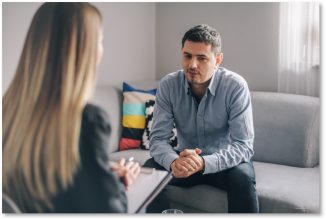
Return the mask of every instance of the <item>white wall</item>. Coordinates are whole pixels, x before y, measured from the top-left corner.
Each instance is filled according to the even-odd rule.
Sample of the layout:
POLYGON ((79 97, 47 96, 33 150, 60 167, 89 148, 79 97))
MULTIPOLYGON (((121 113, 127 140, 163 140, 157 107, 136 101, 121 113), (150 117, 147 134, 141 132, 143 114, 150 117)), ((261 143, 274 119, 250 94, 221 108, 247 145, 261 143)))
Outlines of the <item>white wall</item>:
POLYGON ((155 74, 156 70, 155 61, 155 3, 93 3, 101 10, 104 20, 104 54, 102 62, 99 68, 98 84, 114 85, 120 88, 122 84, 122 81, 138 81, 147 80, 145 81, 155 80, 155 74))
POLYGON ((156 20, 156 32, 157 36, 156 41, 157 46, 156 51, 157 62, 156 71, 158 80, 166 74, 181 68, 181 41, 184 34, 188 29, 198 24, 205 23, 216 28, 220 33, 222 37, 222 49, 224 56, 223 66, 242 75, 247 81, 251 90, 277 91, 277 73, 278 51, 278 16, 279 14, 278 3, 218 3, 157 3, 156 20))
MULTIPOLYGON (((92 3, 98 7, 102 14, 104 22, 104 53, 102 62, 99 67, 98 72, 98 85, 112 85, 120 88, 123 81, 150 80, 155 80, 155 3, 92 3)), ((6 2, 2 4, 2 13, 3 29, 2 36, 3 42, 2 93, 6 90, 15 72, 28 28, 32 18, 37 9, 42 3, 10 3, 6 2)))
MULTIPOLYGON (((222 36, 222 49, 224 53, 224 61, 222 65, 242 75, 247 81, 252 90, 277 91, 278 34, 278 3, 167 3, 93 3, 101 10, 104 20, 104 56, 98 72, 98 85, 113 85, 120 88, 122 81, 135 81, 160 79, 166 74, 181 68, 180 42, 184 32, 194 25, 201 23, 206 23, 218 29, 222 36)), ((11 80, 18 62, 25 36, 32 16, 41 3, 14 3, 2 2, 3 38, 3 60, 2 75, 3 79, 2 90, 4 92, 11 80)))
POLYGON ((6 90, 10 83, 13 77, 17 67, 19 59, 23 46, 24 40, 27 34, 27 32, 33 16, 38 7, 42 4, 40 3, 25 3, 2 3, 2 94, 6 90))

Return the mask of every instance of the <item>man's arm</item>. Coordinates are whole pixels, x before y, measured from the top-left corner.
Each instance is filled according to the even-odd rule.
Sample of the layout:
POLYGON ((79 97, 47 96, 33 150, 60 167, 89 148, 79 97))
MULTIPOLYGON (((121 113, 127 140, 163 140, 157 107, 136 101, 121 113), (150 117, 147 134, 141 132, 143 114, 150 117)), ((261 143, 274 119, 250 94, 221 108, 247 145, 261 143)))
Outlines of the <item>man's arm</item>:
POLYGON ((254 133, 250 92, 246 84, 242 84, 244 85, 240 85, 234 89, 228 101, 228 113, 229 117, 228 120, 231 143, 226 146, 219 146, 220 150, 210 155, 203 156, 205 167, 204 174, 213 173, 217 172, 236 166, 241 163, 250 161, 254 153, 253 148, 254 133))
POLYGON ((172 136, 172 132, 174 120, 168 85, 168 80, 163 79, 160 83, 156 96, 156 99, 154 109, 152 129, 150 135, 150 154, 154 159, 157 163, 164 167, 165 169, 170 171, 171 163, 178 158, 178 154, 174 151, 172 147, 169 143, 169 141, 172 136))

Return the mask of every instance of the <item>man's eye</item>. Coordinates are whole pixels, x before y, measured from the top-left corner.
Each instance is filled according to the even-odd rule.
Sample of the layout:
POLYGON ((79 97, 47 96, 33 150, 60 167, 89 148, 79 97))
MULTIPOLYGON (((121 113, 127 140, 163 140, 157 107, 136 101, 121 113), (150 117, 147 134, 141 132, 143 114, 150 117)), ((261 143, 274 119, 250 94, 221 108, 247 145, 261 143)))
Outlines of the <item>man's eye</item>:
POLYGON ((184 55, 184 58, 187 59, 191 59, 191 55, 184 55))
POLYGON ((198 60, 201 61, 205 61, 207 59, 204 57, 199 57, 198 60))

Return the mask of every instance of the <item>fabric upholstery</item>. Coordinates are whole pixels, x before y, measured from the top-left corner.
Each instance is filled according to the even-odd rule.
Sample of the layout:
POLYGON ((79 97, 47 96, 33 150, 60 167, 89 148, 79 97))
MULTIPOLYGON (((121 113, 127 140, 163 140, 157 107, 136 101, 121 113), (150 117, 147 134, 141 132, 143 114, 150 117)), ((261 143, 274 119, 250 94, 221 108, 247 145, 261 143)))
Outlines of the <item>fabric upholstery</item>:
POLYGON ((300 167, 313 167, 319 163, 319 109, 320 107, 318 98, 298 95, 263 92, 251 92, 252 99, 253 113, 255 135, 254 146, 255 153, 254 160, 258 161, 274 163, 300 167))
POLYGON ((261 212, 268 213, 276 212, 281 213, 311 212, 316 213, 320 211, 320 180, 320 170, 319 166, 312 168, 303 168, 281 165, 270 163, 254 162, 255 172, 256 172, 257 190, 258 191, 261 208, 261 212))
MULTIPOLYGON (((320 208, 319 203, 320 198, 319 193, 320 183, 319 174, 320 170, 319 167, 311 168, 300 168, 261 162, 254 162, 255 171, 256 173, 257 191, 259 196, 260 212, 267 213, 302 213, 309 212, 318 213, 320 208)), ((174 208, 180 207, 181 204, 186 207, 212 213, 217 212, 227 213, 227 196, 225 191, 217 189, 208 185, 198 185, 190 188, 182 188, 174 186, 168 186, 168 196, 172 201, 172 205, 175 204, 174 208)))

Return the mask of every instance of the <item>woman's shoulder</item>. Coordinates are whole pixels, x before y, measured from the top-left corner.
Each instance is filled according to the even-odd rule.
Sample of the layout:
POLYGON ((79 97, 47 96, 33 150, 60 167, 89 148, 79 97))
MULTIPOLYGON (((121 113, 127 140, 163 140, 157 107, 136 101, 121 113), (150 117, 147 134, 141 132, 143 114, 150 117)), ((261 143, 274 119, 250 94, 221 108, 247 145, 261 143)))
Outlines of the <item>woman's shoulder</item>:
POLYGON ((109 117, 107 113, 104 109, 99 106, 89 103, 84 107, 83 114, 83 118, 93 121, 95 121, 101 119, 108 119, 109 117))
POLYGON ((110 123, 109 116, 106 111, 102 108, 96 105, 92 104, 87 104, 84 108, 82 117, 82 121, 83 125, 101 127, 105 129, 108 127, 110 127, 110 123))

